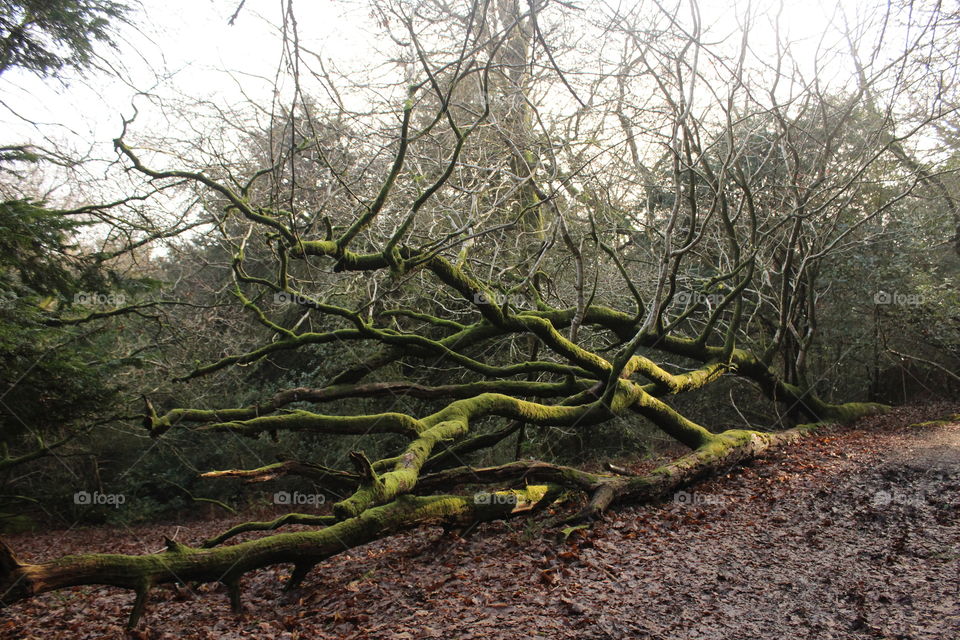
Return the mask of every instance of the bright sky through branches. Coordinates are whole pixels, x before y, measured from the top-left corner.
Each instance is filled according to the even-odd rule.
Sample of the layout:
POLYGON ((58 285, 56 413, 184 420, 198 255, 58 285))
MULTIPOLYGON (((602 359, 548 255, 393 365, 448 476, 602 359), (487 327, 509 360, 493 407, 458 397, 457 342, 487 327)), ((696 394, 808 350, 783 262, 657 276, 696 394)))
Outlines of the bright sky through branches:
MULTIPOLYGON (((123 80, 98 74, 72 79, 65 85, 11 70, 0 81, 0 124, 7 133, 5 142, 31 142, 47 146, 66 147, 107 160, 114 159, 110 141, 121 132, 121 117, 132 115, 131 101, 138 90, 172 103, 181 100, 207 100, 223 108, 252 102, 269 109, 288 103, 293 79, 278 68, 283 64, 283 46, 278 3, 261 0, 248 0, 232 27, 227 21, 237 8, 238 0, 146 0, 135 18, 139 31, 124 27, 117 52, 106 52, 105 57, 120 69, 123 80)), ((726 39, 735 52, 744 13, 751 11, 754 16, 749 33, 753 58, 763 60, 775 50, 778 24, 780 40, 790 42, 800 73, 812 76, 818 52, 845 47, 842 31, 846 20, 871 34, 878 32, 884 7, 856 0, 840 2, 797 1, 749 3, 708 1, 700 3, 702 24, 711 40, 726 39)), ((386 61, 399 50, 396 43, 383 37, 368 3, 352 0, 320 0, 293 3, 305 63, 315 72, 321 68, 316 54, 328 71, 346 75, 366 68, 374 85, 396 79, 386 61)), ((137 131, 156 129, 190 138, 192 125, 174 110, 153 111, 139 118, 137 131)), ((819 68, 821 83, 847 89, 853 68, 843 63, 819 68)), ((321 103, 331 97, 305 79, 304 89, 321 103)), ((633 2, 604 2, 608 15, 633 6, 633 2)), ((691 12, 687 2, 679 2, 679 21, 688 21, 691 12)), ((149 112, 150 106, 141 96, 136 107, 149 112)))

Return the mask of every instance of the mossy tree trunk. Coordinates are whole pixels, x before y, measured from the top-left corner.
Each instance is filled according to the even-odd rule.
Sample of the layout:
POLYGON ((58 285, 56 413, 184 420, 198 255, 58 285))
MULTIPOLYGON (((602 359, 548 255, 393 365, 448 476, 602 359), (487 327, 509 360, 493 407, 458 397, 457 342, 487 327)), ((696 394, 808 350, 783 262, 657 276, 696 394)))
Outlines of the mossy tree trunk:
POLYGON ((357 515, 342 519, 318 516, 284 517, 272 522, 243 524, 197 548, 167 539, 165 551, 144 556, 97 553, 67 556, 41 564, 22 563, 8 546, 0 540, 0 602, 8 604, 50 591, 81 585, 108 585, 132 590, 137 594, 127 623, 134 627, 143 615, 149 593, 160 584, 202 582, 220 582, 226 586, 234 611, 241 607, 240 578, 249 571, 277 564, 294 565, 286 588, 296 588, 314 566, 348 549, 419 526, 468 527, 480 522, 534 515, 549 506, 566 490, 583 490, 591 495, 587 508, 569 520, 584 520, 598 516, 614 502, 658 500, 701 477, 763 453, 771 447, 797 439, 801 429, 773 434, 731 430, 717 435, 689 455, 642 476, 601 475, 540 462, 526 461, 488 468, 458 468, 423 477, 423 488, 449 488, 467 484, 523 484, 522 488, 461 495, 400 496, 381 506, 367 508, 357 515), (275 534, 247 542, 222 547, 231 536, 250 531, 271 530, 295 522, 324 526, 316 531, 275 534))

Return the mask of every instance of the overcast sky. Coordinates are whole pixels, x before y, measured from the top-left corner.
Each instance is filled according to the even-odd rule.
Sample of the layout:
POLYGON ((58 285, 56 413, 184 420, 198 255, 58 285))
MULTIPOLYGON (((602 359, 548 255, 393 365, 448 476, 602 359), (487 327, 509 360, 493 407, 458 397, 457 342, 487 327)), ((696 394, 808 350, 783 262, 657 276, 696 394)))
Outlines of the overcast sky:
MULTIPOLYGON (((123 64, 128 83, 100 74, 72 79, 67 86, 11 70, 0 79, 0 98, 9 109, 0 109, 0 125, 5 129, 4 143, 27 140, 67 142, 81 151, 87 144, 98 143, 96 156, 111 157, 110 141, 120 133, 121 116, 132 113, 131 100, 136 90, 149 91, 167 97, 207 98, 227 106, 249 99, 269 104, 282 51, 278 28, 280 3, 275 0, 248 0, 233 27, 227 22, 240 0, 143 0, 143 9, 135 17, 138 30, 124 28, 118 51, 106 56, 123 64), (40 129, 27 125, 16 113, 45 124, 40 129)), ((370 47, 388 48, 393 45, 374 33, 370 13, 362 0, 302 0, 294 4, 302 44, 339 69, 347 72, 352 64, 366 64, 377 57, 370 47)), ((780 21, 792 38, 812 53, 822 33, 839 20, 836 2, 786 0, 780 21)), ((718 33, 735 32, 737 15, 747 4, 707 0, 701 3, 705 24, 715 24, 718 33)), ((750 38, 761 48, 772 41, 771 17, 757 24, 750 38)), ((849 15, 864 11, 862 0, 847 0, 840 5, 849 15)), ((155 120, 153 126, 177 127, 166 115, 167 121, 155 120)), ((779 5, 768 1, 765 5, 772 14, 779 5)))

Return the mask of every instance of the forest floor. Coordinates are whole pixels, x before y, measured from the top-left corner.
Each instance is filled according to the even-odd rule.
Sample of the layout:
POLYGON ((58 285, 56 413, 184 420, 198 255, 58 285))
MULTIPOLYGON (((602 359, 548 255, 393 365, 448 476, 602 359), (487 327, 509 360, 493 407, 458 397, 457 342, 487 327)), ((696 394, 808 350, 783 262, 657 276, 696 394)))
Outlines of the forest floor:
MULTIPOLYGON (((363 638, 402 639, 445 638, 745 640, 762 639, 841 639, 960 640, 960 406, 943 404, 899 409, 846 427, 830 428, 675 495, 664 503, 620 508, 589 529, 574 530, 567 538, 530 520, 485 524, 464 537, 443 534, 439 529, 423 529, 345 552, 315 569, 296 593, 280 594, 277 583, 291 568, 274 567, 248 574, 244 580, 245 614, 231 614, 226 594, 214 584, 196 590, 157 589, 133 638, 210 639, 253 638, 363 638), (916 424, 953 415, 952 420, 916 424)), ((113 588, 79 587, 47 594, 0 611, 0 639, 119 638, 134 595, 113 588)), ((159 550, 164 534, 194 544, 243 518, 179 525, 166 523, 120 530, 102 527, 13 535, 6 539, 22 560, 38 562, 66 553, 98 551, 136 553, 159 550)))

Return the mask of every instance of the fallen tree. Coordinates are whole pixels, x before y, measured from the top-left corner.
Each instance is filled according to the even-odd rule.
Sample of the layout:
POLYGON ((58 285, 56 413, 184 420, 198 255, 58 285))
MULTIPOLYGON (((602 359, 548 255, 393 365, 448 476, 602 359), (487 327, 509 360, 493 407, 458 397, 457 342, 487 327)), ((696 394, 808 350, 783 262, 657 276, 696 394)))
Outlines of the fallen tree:
MULTIPOLYGON (((5 545, 0 548, 0 586, 5 604, 76 584, 107 584, 137 593, 130 625, 140 620, 150 590, 162 583, 223 582, 238 608, 242 574, 272 564, 293 564, 292 587, 324 558, 419 525, 457 526, 539 513, 569 490, 586 497, 574 520, 597 518, 614 503, 662 499, 677 488, 800 437, 806 423, 845 422, 885 409, 876 403, 832 403, 814 391, 822 372, 812 369, 826 260, 860 243, 858 233, 904 201, 926 176, 902 161, 902 142, 923 128, 892 136, 872 93, 832 94, 795 78, 790 100, 746 86, 747 37, 737 47, 732 80, 696 71, 700 56, 722 59, 702 35, 698 19, 685 30, 658 4, 649 16, 631 15, 608 29, 624 53, 617 72, 594 73, 583 86, 572 86, 540 24, 569 10, 565 3, 462 3, 460 14, 423 2, 420 14, 393 7, 413 61, 386 123, 383 144, 372 150, 363 135, 351 140, 353 153, 369 155, 360 172, 346 152, 337 162, 327 124, 344 136, 346 111, 318 116, 305 106, 280 125, 291 142, 266 164, 236 175, 220 157, 203 172, 157 165, 124 134, 114 142, 121 161, 154 189, 193 187, 220 206, 214 224, 232 257, 233 291, 242 308, 263 330, 258 344, 185 373, 179 381, 192 384, 223 371, 318 348, 335 363, 322 385, 288 387, 259 402, 241 407, 159 407, 146 398, 143 426, 156 439, 176 429, 257 437, 297 432, 403 440, 388 456, 371 459, 361 450, 351 453, 352 468, 328 468, 313 460, 286 459, 257 469, 212 469, 205 477, 267 481, 286 475, 299 475, 343 495, 326 515, 291 513, 269 522, 244 523, 195 547, 169 541, 164 552, 146 555, 83 554, 40 564, 23 563, 5 545), (526 430, 559 427, 578 432, 627 416, 639 416, 692 451, 644 476, 594 473, 519 456, 526 430), (732 379, 754 386, 777 415, 780 430, 738 429, 715 432, 671 406, 672 399, 732 379), (557 116, 527 100, 536 81, 606 105, 557 116), (478 468, 463 459, 514 438, 518 454, 502 465, 478 468), (316 525, 316 532, 283 533, 225 546, 238 533, 277 530, 287 524, 316 525), (658 98, 655 126, 631 106, 645 92, 658 98), (881 193, 873 189, 872 177, 895 166, 898 178, 881 193), (700 85, 719 98, 702 107, 689 102, 700 85), (553 72, 549 79, 531 76, 532 61, 553 72), (631 27, 629 22, 650 19, 649 32, 631 27), (482 420, 496 420, 496 429, 477 430, 482 420), (649 149, 637 148, 641 124, 649 149), (557 140, 556 130, 580 130, 557 140), (377 402, 378 411, 354 410, 377 402)), ((902 65, 877 68, 888 96, 905 90, 902 65)))
POLYGON ((772 434, 744 431, 726 431, 685 457, 640 477, 604 476, 538 462, 516 463, 493 468, 459 468, 423 478, 426 484, 448 487, 459 484, 531 482, 520 489, 464 495, 399 496, 386 504, 365 509, 360 514, 344 519, 292 514, 270 523, 251 523, 239 526, 198 549, 166 538, 166 551, 148 555, 94 554, 67 556, 42 564, 21 563, 4 543, 0 540, 0 586, 5 604, 50 591, 79 585, 102 584, 134 590, 136 597, 127 625, 135 626, 143 614, 150 591, 161 584, 217 581, 226 585, 233 610, 241 611, 240 579, 246 572, 275 564, 290 564, 294 567, 285 588, 296 589, 311 569, 324 560, 349 549, 406 530, 422 526, 471 527, 481 522, 533 514, 551 505, 565 487, 591 491, 591 502, 575 519, 597 515, 615 501, 638 501, 658 499, 702 476, 759 455, 771 447, 796 440, 805 428, 772 434), (247 531, 273 529, 284 524, 322 524, 327 525, 317 531, 279 534, 229 546, 218 546, 232 536, 247 531))

